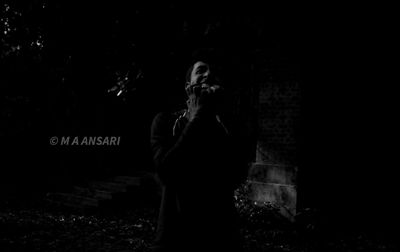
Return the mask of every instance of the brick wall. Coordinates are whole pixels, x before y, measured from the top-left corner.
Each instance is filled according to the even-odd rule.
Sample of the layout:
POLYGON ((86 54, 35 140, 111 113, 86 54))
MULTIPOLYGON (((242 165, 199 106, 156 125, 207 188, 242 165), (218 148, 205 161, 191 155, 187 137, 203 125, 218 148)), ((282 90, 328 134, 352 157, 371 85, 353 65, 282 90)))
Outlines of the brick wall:
POLYGON ((257 147, 256 162, 278 163, 288 165, 296 165, 296 125, 299 118, 300 109, 299 105, 300 99, 300 90, 298 82, 282 82, 284 83, 269 82, 261 83, 259 86, 258 123, 258 136, 257 147))

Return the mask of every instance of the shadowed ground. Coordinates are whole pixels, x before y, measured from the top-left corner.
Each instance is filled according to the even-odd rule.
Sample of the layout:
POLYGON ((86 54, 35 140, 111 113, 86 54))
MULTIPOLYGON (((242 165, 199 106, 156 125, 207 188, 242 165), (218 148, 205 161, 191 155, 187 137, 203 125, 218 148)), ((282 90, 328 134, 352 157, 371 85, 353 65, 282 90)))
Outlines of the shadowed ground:
MULTIPOLYGON (((122 207, 102 212, 87 214, 59 207, 50 206, 39 198, 35 202, 23 205, 10 202, 3 202, 0 212, 0 251, 7 251, 148 251, 155 232, 157 212, 156 206, 144 205, 133 207, 122 207)), ((276 207, 270 204, 256 205, 244 197, 243 191, 238 190, 235 197, 242 237, 246 251, 386 251, 396 251, 395 244, 384 237, 361 231, 350 230, 345 226, 335 232, 328 227, 318 222, 318 214, 309 209, 299 212, 297 223, 291 223, 279 215, 276 207)))

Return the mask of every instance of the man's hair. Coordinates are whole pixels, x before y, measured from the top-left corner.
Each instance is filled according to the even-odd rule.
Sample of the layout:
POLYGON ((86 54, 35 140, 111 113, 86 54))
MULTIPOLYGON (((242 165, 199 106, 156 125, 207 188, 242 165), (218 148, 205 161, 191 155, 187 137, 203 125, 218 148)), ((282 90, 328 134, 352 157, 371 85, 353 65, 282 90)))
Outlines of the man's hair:
POLYGON ((219 50, 216 48, 201 48, 194 51, 191 56, 191 63, 186 73, 185 83, 185 87, 186 87, 188 82, 190 82, 191 78, 191 74, 193 70, 195 63, 201 61, 209 65, 209 66, 212 70, 213 74, 219 76, 217 77, 222 77, 223 73, 222 73, 220 68, 221 68, 225 61, 223 60, 224 58, 223 51, 219 50))
POLYGON ((193 70, 195 62, 194 64, 193 62, 189 68, 186 73, 185 83, 185 87, 186 87, 188 82, 189 84, 191 80, 191 74, 193 70))

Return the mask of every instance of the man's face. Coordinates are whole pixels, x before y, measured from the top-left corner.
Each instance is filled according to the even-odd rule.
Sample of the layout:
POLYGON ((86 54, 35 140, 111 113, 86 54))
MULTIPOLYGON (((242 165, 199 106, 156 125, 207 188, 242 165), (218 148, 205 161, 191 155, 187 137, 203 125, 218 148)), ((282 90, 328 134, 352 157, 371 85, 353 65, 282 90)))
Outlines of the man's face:
POLYGON ((186 84, 186 91, 188 96, 194 95, 197 96, 204 92, 211 94, 216 94, 216 93, 220 94, 223 89, 220 85, 220 80, 216 77, 214 73, 211 72, 209 64, 202 61, 197 61, 193 66, 186 84))
POLYGON ((211 86, 212 85, 210 75, 211 74, 209 65, 201 61, 197 61, 193 66, 193 68, 190 77, 190 82, 187 84, 191 86, 194 85, 196 85, 207 84, 211 86))

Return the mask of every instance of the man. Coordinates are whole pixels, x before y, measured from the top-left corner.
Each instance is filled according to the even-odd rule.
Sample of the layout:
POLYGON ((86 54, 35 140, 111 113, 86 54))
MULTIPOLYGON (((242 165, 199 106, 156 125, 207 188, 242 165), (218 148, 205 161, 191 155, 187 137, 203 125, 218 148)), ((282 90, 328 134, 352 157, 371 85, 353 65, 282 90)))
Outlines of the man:
POLYGON ((161 113, 156 116, 153 122, 151 132, 151 145, 157 174, 162 184, 162 198, 157 230, 157 237, 153 250, 160 251, 240 251, 238 231, 235 225, 235 211, 233 197, 234 189, 244 180, 247 171, 232 135, 221 120, 220 113, 221 101, 225 91, 219 84, 209 64, 203 61, 198 61, 188 70, 185 87, 188 98, 186 109, 174 114, 161 113))

